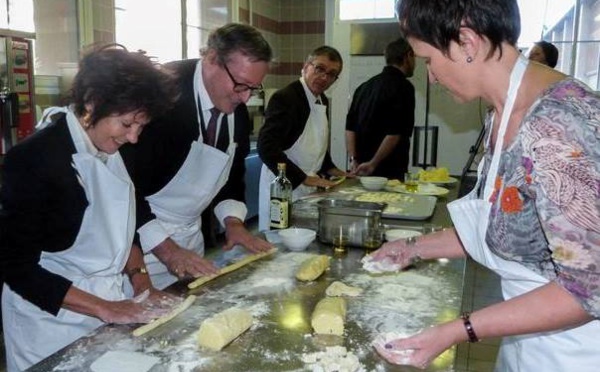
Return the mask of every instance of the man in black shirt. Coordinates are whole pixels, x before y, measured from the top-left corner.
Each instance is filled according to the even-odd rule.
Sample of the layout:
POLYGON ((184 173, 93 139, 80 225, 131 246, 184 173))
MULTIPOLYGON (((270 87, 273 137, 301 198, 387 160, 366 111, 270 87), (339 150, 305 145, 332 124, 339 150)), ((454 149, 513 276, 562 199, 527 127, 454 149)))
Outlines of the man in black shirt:
POLYGON ((386 65, 381 73, 373 77, 358 87, 355 91, 346 121, 346 142, 352 173, 360 176, 372 175, 404 180, 403 176, 408 168, 410 139, 414 126, 414 111, 415 105, 414 88, 407 78, 412 76, 415 66, 415 57, 412 49, 405 39, 400 38, 387 45, 385 52, 386 65))

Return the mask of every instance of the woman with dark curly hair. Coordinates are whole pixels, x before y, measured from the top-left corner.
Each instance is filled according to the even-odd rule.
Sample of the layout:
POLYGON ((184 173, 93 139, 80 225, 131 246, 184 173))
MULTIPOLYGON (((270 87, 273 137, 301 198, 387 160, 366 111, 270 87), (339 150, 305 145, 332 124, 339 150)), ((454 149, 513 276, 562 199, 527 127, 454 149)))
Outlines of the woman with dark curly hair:
POLYGON ((174 299, 154 289, 146 273, 140 248, 132 245, 135 228, 135 207, 134 188, 118 150, 124 143, 135 143, 144 126, 154 117, 162 114, 171 104, 167 97, 173 97, 171 77, 142 54, 129 52, 121 48, 105 47, 95 49, 81 59, 72 87, 71 106, 52 109, 41 129, 8 151, 4 163, 0 199, 3 209, 0 219, 0 266, 4 281, 2 308, 8 372, 23 370, 105 323, 145 323, 163 314, 175 303, 174 299), (124 279, 131 280, 137 299, 126 298, 122 288, 124 279))
POLYGON ((475 311, 460 318, 428 328, 415 336, 378 344, 377 351, 390 362, 426 368, 436 356, 455 344, 499 337, 503 338, 496 366, 497 371, 597 371, 600 363, 600 105, 600 96, 582 83, 538 63, 529 63, 515 46, 521 29, 517 0, 401 0, 397 7, 401 29, 417 56, 425 60, 431 81, 442 83, 460 102, 481 98, 492 105, 486 124, 485 154, 478 171, 478 183, 470 194, 447 205, 455 228, 405 242, 397 241, 386 244, 372 256, 376 261, 389 260, 397 267, 405 267, 416 259, 469 256, 497 273, 501 278, 504 301, 475 311))

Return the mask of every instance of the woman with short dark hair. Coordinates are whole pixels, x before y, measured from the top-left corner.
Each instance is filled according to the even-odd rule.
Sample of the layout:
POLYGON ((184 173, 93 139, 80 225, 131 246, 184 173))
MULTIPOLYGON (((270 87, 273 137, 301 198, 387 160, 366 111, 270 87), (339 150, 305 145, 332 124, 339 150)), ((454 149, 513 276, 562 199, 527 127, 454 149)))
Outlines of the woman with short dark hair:
POLYGON ((505 301, 465 314, 461 318, 431 327, 416 335, 376 346, 379 353, 391 363, 413 365, 424 369, 443 351, 460 342, 476 342, 480 339, 504 337, 496 367, 498 371, 597 371, 600 360, 600 207, 600 97, 584 84, 557 71, 527 60, 516 47, 520 30, 519 11, 516 0, 401 0, 397 7, 401 29, 417 56, 425 60, 431 81, 442 83, 460 102, 481 98, 493 106, 486 120, 485 155, 478 172, 478 183, 470 194, 447 205, 455 228, 405 242, 389 242, 372 255, 375 261, 387 260, 399 267, 404 267, 418 259, 471 257, 500 275, 505 301))

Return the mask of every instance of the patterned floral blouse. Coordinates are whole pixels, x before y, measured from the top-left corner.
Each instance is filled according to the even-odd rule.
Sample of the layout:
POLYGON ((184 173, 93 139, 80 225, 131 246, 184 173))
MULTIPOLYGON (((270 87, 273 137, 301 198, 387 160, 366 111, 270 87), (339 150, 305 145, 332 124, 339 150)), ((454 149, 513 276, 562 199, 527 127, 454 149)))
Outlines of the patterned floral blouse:
MULTIPOLYGON (((534 104, 526 116, 517 134, 502 154, 494 190, 490 199, 493 204, 486 239, 488 246, 497 254, 506 259, 516 261, 563 287, 573 295, 592 316, 600 319, 600 97, 583 84, 570 77, 551 86, 534 104)), ((488 148, 485 153, 486 166, 490 164, 491 152, 488 148)), ((491 127, 491 115, 486 122, 487 129, 491 127)))

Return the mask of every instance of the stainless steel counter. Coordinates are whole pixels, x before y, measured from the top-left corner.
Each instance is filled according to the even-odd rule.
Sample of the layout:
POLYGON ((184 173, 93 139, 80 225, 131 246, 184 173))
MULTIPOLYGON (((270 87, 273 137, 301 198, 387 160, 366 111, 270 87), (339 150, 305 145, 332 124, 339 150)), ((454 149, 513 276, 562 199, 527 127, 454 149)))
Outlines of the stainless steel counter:
MULTIPOLYGON (((273 257, 258 261, 217 279, 192 292, 198 296, 193 306, 171 322, 136 339, 131 334, 132 326, 112 325, 102 327, 92 334, 79 340, 33 367, 30 371, 87 371, 93 362, 109 350, 124 350, 158 357, 161 361, 149 371, 278 371, 311 370, 312 365, 303 361, 303 357, 324 350, 326 346, 344 346, 348 353, 358 356, 363 371, 414 371, 411 367, 391 366, 384 361, 372 350, 371 343, 378 334, 392 331, 404 334, 412 334, 425 327, 457 317, 461 306, 462 280, 464 261, 445 262, 431 261, 401 273, 375 276, 368 274, 361 269, 360 260, 365 253, 362 249, 350 248, 346 255, 332 257, 330 269, 315 282, 307 283, 296 282, 294 272, 303 260, 316 253, 332 255, 332 247, 314 241, 306 252, 289 252, 282 245, 273 257), (348 309, 344 337, 311 335, 310 317, 315 304, 324 296, 325 288, 335 280, 341 280, 346 284, 363 288, 363 296, 347 299, 348 309), (219 352, 210 352, 196 347, 195 334, 202 320, 216 313, 234 306, 248 309, 254 315, 254 326, 219 352)), ((384 221, 391 224, 415 228, 424 223, 448 224, 445 201, 441 199, 430 221, 384 221)), ((454 349, 435 360, 429 371, 453 371, 454 349)), ((182 282, 169 289, 177 293, 186 293, 182 282)))

